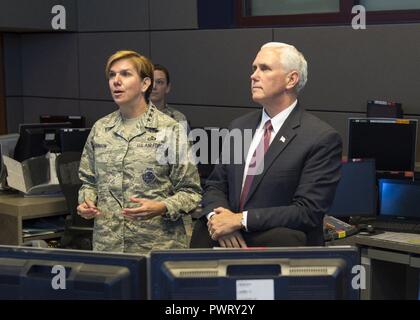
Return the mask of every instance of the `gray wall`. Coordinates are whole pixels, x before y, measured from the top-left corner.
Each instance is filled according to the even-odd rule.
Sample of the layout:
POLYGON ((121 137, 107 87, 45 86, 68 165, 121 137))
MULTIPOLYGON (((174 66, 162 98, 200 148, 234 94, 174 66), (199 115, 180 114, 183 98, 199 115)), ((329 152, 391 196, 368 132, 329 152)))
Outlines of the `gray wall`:
MULTIPOLYGON (((259 47, 267 41, 280 41, 295 44, 305 55, 309 64, 309 81, 301 96, 301 102, 309 110, 335 127, 341 134, 345 143, 347 138, 347 118, 351 116, 364 116, 367 99, 391 100, 401 102, 407 117, 420 118, 419 94, 420 80, 420 42, 416 40, 420 34, 420 23, 368 26, 367 30, 355 31, 348 26, 287 28, 232 29, 226 30, 198 30, 196 0, 123 0, 118 2, 107 0, 73 0, 69 4, 77 2, 78 24, 75 33, 48 32, 40 33, 8 33, 5 37, 6 83, 8 122, 10 132, 16 131, 18 123, 24 121, 36 121, 40 113, 61 114, 81 114, 86 116, 89 125, 115 108, 108 91, 103 69, 107 57, 117 49, 133 49, 151 57, 154 62, 166 65, 171 71, 172 87, 169 102, 177 106, 190 120, 192 126, 226 126, 234 118, 257 107, 250 99, 249 80, 252 62, 259 47)), ((33 25, 42 26, 35 18, 33 25)))
POLYGON ((0 30, 23 31, 52 31, 51 22, 55 14, 51 13, 52 9, 55 5, 61 5, 65 8, 66 14, 66 29, 69 31, 77 30, 77 4, 78 0, 6 0, 2 0, 0 3, 0 30))

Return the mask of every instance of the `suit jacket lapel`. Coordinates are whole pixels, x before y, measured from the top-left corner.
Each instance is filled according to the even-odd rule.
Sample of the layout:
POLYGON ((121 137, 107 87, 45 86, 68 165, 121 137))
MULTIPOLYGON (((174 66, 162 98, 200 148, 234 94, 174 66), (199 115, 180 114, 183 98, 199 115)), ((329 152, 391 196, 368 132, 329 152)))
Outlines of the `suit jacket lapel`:
POLYGON ((301 111, 298 104, 296 106, 274 138, 264 158, 264 167, 262 173, 254 177, 250 190, 245 201, 245 205, 248 200, 256 190, 258 186, 264 177, 275 160, 292 140, 296 135, 295 128, 300 126, 301 111))

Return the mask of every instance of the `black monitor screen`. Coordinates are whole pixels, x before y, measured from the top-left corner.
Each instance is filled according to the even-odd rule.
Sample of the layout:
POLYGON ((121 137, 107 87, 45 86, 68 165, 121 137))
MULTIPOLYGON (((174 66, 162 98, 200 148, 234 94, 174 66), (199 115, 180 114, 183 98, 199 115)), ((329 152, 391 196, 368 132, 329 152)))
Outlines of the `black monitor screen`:
POLYGON ((21 124, 19 128, 20 135, 14 153, 14 159, 21 162, 29 158, 43 155, 52 150, 57 151, 57 128, 67 128, 71 127, 71 123, 67 122, 65 123, 43 123, 21 124))
POLYGON ((147 299, 146 257, 138 255, 72 250, 46 249, 33 248, 29 247, 0 246, 0 299, 137 299, 147 299), (64 279, 53 278, 65 275, 64 279))
POLYGON ((359 289, 352 286, 352 280, 355 275, 351 273, 354 267, 360 265, 360 257, 357 249, 353 247, 319 247, 301 248, 281 248, 238 250, 191 250, 152 251, 150 258, 150 286, 151 299, 170 299, 187 300, 191 299, 220 300, 240 300, 306 299, 359 299, 359 289))
POLYGON ((219 156, 222 150, 223 139, 226 133, 226 129, 224 129, 213 127, 205 127, 203 128, 197 127, 191 129, 189 133, 189 137, 193 145, 193 153, 197 160, 197 166, 199 174, 202 179, 207 179, 211 173, 213 169, 215 164, 219 162, 219 156))
POLYGON ((40 118, 40 123, 52 123, 69 122, 71 123, 73 128, 84 128, 85 126, 85 117, 81 116, 61 115, 41 115, 40 118))
POLYGON ((363 160, 350 160, 342 164, 340 181, 337 187, 333 203, 327 214, 331 216, 338 217, 363 216, 372 216, 376 215, 377 190, 376 185, 376 178, 375 161, 372 159, 365 159, 363 160))
POLYGON ((419 204, 420 194, 420 182, 418 181, 405 180, 387 179, 379 179, 379 215, 382 217, 386 217, 404 219, 420 220, 420 208, 419 204))
POLYGON ((89 128, 64 128, 59 130, 59 140, 60 152, 82 152, 84 148, 86 141, 91 129, 89 128))
POLYGON ((417 128, 417 120, 399 119, 349 119, 349 143, 348 158, 374 158, 376 162, 376 170, 381 171, 414 171, 415 163, 417 128))

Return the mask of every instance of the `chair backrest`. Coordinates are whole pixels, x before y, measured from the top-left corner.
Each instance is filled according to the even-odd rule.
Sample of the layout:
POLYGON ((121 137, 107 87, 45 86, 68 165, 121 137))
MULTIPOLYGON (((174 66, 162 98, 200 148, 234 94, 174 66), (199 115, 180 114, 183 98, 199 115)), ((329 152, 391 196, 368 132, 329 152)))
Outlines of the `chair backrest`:
POLYGON ((78 173, 81 155, 81 152, 64 152, 57 156, 56 161, 56 165, 57 175, 60 185, 62 191, 66 200, 67 206, 72 218, 72 227, 84 227, 93 228, 93 220, 87 220, 82 218, 77 214, 78 196, 78 192, 82 184, 81 180, 79 178, 78 173))

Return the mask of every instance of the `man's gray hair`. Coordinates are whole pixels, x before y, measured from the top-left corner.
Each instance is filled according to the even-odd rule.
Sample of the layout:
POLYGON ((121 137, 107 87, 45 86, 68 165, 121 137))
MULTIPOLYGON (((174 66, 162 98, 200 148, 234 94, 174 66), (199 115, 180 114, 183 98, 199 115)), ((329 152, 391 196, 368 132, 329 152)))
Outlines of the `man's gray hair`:
POLYGON ((281 54, 280 61, 286 72, 295 71, 299 74, 299 81, 296 87, 297 93, 306 85, 308 73, 307 68, 307 63, 302 53, 297 50, 294 46, 285 43, 275 42, 270 42, 263 45, 260 49, 267 48, 271 48, 278 49, 281 54))

